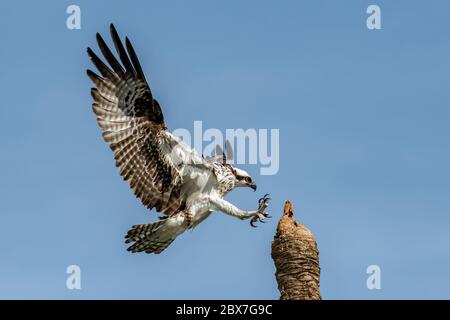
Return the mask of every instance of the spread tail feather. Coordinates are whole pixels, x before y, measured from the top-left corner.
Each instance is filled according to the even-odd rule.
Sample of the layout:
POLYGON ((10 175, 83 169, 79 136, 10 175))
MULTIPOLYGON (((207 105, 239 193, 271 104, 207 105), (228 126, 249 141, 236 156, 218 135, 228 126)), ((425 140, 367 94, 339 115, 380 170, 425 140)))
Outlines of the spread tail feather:
POLYGON ((167 248, 175 239, 179 235, 185 231, 187 226, 184 223, 184 218, 178 215, 154 223, 135 225, 130 229, 125 237, 126 239, 125 243, 135 242, 126 250, 133 252, 142 252, 159 254, 167 248))

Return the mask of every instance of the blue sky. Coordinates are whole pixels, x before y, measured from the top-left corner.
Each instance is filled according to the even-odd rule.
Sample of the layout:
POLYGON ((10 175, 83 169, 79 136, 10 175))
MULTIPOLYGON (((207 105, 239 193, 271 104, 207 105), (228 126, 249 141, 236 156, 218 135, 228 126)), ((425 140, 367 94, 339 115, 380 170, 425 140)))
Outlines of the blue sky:
POLYGON ((3 1, 0 5, 1 63, 0 84, 2 95, 0 118, 2 180, 0 184, 0 298, 124 299, 211 299, 222 298, 275 299, 279 297, 269 250, 285 198, 293 201, 298 219, 314 232, 318 240, 322 271, 321 288, 324 299, 450 298, 450 166, 450 34, 448 1, 310 1, 136 1, 132 4, 124 1, 3 1), (161 102, 169 128, 191 128, 197 119, 210 128, 280 128, 280 170, 275 176, 260 176, 257 164, 244 166, 258 183, 258 193, 238 189, 227 198, 243 209, 255 209, 257 199, 268 191, 273 199, 270 211, 274 219, 254 231, 248 224, 217 212, 192 232, 182 235, 161 256, 128 254, 122 237, 131 225, 156 218, 137 201, 116 170, 111 152, 102 139, 92 111, 86 69, 91 67, 85 47, 95 47, 95 32, 101 32, 109 41, 108 26, 113 21, 122 36, 130 36, 156 98, 161 102), (82 290, 66 290, 66 268, 73 263, 82 267, 82 290), (382 11, 382 30, 370 31, 366 28, 367 5, 378 4, 382 11), (82 30, 66 29, 66 7, 71 4, 81 6, 82 30), (381 290, 366 289, 366 267, 373 264, 381 266, 381 290))

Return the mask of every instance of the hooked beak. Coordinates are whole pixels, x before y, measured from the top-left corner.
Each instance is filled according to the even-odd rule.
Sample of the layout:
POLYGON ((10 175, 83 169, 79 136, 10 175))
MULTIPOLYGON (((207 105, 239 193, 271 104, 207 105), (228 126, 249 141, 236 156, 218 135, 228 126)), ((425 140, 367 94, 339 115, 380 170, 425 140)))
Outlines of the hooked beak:
POLYGON ((256 191, 257 189, 257 185, 254 183, 253 183, 248 186, 254 190, 252 191, 256 191))

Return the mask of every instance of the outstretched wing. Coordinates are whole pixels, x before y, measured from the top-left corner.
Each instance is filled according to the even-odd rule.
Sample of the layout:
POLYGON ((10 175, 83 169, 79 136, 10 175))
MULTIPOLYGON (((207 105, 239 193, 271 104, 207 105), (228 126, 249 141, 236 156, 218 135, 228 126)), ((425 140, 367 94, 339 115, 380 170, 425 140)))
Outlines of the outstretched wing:
POLYGON ((137 197, 150 209, 154 208, 159 212, 169 215, 182 210, 185 204, 185 196, 181 194, 180 190, 186 158, 189 153, 194 157, 194 161, 199 161, 194 151, 182 143, 167 131, 160 105, 153 97, 133 48, 128 38, 125 39, 126 51, 116 31, 111 23, 110 32, 122 65, 116 59, 98 32, 97 39, 100 50, 110 66, 109 68, 89 47, 87 53, 102 76, 97 75, 92 70, 87 70, 87 74, 97 87, 90 90, 95 101, 92 106, 97 118, 97 122, 103 130, 103 137, 114 152, 116 164, 123 178, 127 181, 137 197))

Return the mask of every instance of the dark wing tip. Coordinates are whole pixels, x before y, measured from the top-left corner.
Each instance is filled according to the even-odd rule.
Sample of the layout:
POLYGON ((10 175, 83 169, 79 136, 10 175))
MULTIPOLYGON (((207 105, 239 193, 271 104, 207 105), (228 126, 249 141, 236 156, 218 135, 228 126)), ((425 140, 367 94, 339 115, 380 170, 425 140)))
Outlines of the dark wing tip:
POLYGON ((114 36, 112 37, 117 36, 118 38, 118 34, 116 29, 114 25, 114 24, 111 23, 110 26, 110 33, 114 36))
POLYGON ((96 35, 96 39, 99 44, 105 44, 105 40, 104 42, 103 38, 100 33, 97 32, 96 35))
POLYGON ((136 72, 128 56, 117 32, 113 24, 111 24, 110 29, 111 37, 114 43, 115 48, 119 55, 119 57, 126 71, 127 71, 134 75, 136 74, 136 72))
POLYGON ((97 67, 97 65, 96 65, 97 61, 100 62, 101 62, 101 61, 93 50, 89 47, 87 49, 87 53, 93 62, 96 66, 97 67))
POLYGON ((122 77, 123 76, 125 72, 122 67, 108 47, 106 43, 102 37, 98 32, 96 35, 97 42, 100 49, 103 55, 106 59, 112 68, 118 75, 122 77))
POLYGON ((88 55, 94 63, 95 65, 95 62, 98 58, 94 51, 89 47, 87 49, 87 53, 88 55))
POLYGON ((136 53, 128 37, 125 37, 125 43, 127 51, 132 63, 133 67, 136 72, 137 76, 145 81, 145 76, 136 53))
POLYGON ((96 39, 98 44, 105 43, 100 33, 97 32, 96 35, 96 39))
POLYGON ((98 95, 98 91, 97 88, 91 88, 90 92, 91 96, 94 100, 95 101, 97 102, 99 98, 98 97, 99 93, 98 95))
POLYGON ((99 81, 103 81, 104 79, 94 72, 92 70, 88 69, 87 68, 86 73, 87 75, 92 82, 97 85, 99 81))

